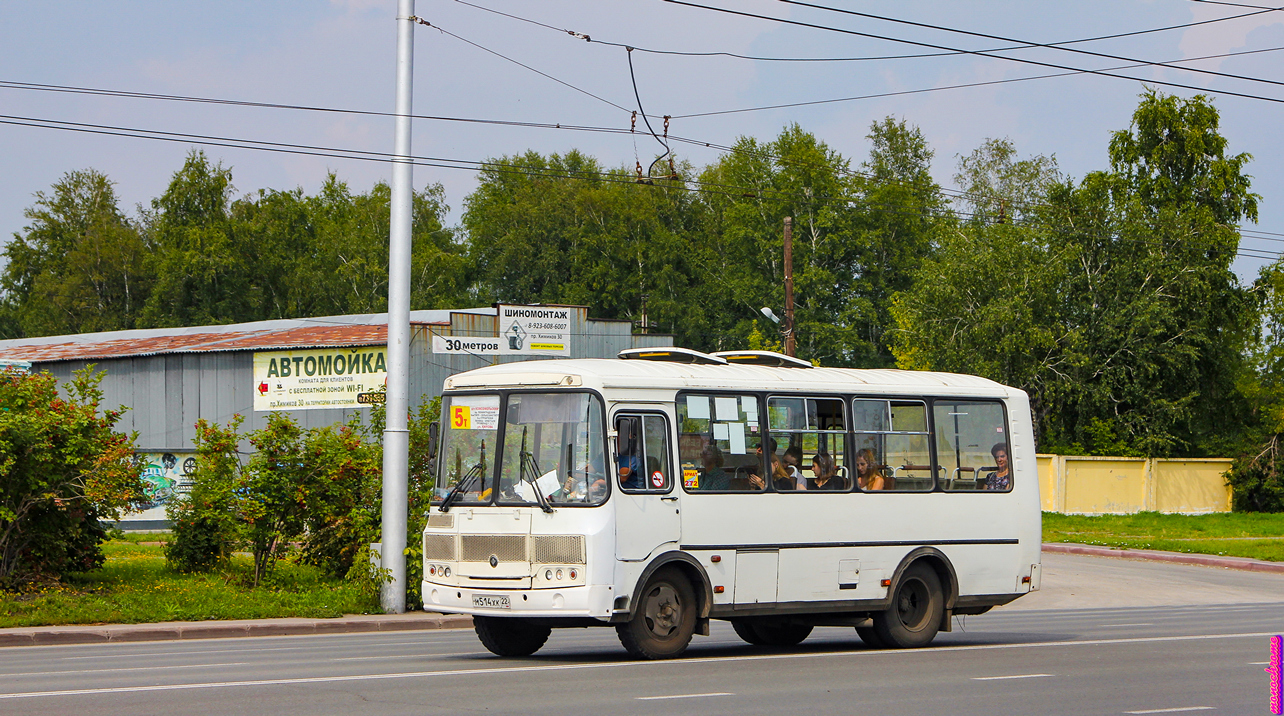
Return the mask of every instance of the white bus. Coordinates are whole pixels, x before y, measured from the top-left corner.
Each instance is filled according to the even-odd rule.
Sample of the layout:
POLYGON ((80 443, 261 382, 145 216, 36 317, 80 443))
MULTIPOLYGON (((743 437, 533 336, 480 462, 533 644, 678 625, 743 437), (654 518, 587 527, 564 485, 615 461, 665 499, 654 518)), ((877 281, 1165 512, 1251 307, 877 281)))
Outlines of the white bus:
POLYGON ((1024 392, 973 376, 923 372, 819 368, 775 353, 745 351, 710 355, 677 348, 626 350, 619 359, 553 360, 500 364, 456 375, 445 381, 436 493, 423 536, 424 609, 473 615, 477 633, 488 650, 506 656, 530 655, 543 646, 553 627, 614 626, 625 649, 636 658, 671 658, 683 653, 694 634, 708 635, 710 619, 729 620, 744 641, 784 647, 802 642, 815 626, 851 626, 871 647, 924 647, 958 615, 980 614, 1039 587, 1041 513, 1028 399, 1024 392))

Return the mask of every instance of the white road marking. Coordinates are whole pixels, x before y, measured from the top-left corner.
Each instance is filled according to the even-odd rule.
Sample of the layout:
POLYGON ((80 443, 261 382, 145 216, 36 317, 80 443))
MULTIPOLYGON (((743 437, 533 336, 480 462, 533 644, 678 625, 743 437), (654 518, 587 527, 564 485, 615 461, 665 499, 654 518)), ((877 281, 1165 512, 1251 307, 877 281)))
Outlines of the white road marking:
POLYGON ((629 661, 552 665, 500 667, 489 668, 312 677, 140 686, 131 686, 51 691, 0 693, 0 699, 9 699, 164 691, 342 682, 444 677, 619 668, 657 668, 707 663, 846 657, 876 657, 880 655, 898 655, 933 654, 962 651, 1153 643, 1221 639, 1274 637, 1275 631, 1248 633, 1129 638, 1011 644, 944 646, 933 649, 898 649, 751 655, 720 657, 701 657, 655 661, 629 661))
POLYGON ((995 680, 1024 679, 1029 678, 1049 677, 1053 676, 1052 674, 1040 673, 1038 674, 1033 674, 1013 675, 1001 676, 979 677, 972 677, 972 680, 982 680, 980 681, 995 680))
POLYGON ((662 700, 677 699, 700 698, 706 697, 729 696, 735 694, 728 692, 710 692, 712 693, 670 695, 662 696, 640 697, 636 697, 636 700, 662 700))
POLYGON ((1206 706, 1194 706, 1192 707, 1183 707, 1160 709, 1129 711, 1123 713, 1130 714, 1150 714, 1167 713, 1186 712, 1206 710, 1214 710, 1216 707, 1206 706))
POLYGON ((1251 662, 1247 664, 1249 665, 1270 665, 1271 662, 1267 661, 1263 661, 1265 662, 1251 662))
POLYGON ((250 662, 235 662, 231 663, 180 665, 169 665, 138 667, 131 667, 79 670, 49 671, 15 673, 0 673, 0 676, 56 675, 77 674, 109 673, 133 671, 152 671, 164 669, 185 669, 224 666, 244 665, 250 662))
POLYGON ((1133 623, 1129 624, 1112 624, 1098 625, 1102 628, 1129 627, 1148 626, 1153 626, 1153 623, 1133 623))
POLYGON ((491 652, 471 651, 467 652, 436 654, 387 655, 356 657, 333 658, 329 661, 383 660, 392 660, 422 658, 429 658, 479 655, 488 654, 491 652))

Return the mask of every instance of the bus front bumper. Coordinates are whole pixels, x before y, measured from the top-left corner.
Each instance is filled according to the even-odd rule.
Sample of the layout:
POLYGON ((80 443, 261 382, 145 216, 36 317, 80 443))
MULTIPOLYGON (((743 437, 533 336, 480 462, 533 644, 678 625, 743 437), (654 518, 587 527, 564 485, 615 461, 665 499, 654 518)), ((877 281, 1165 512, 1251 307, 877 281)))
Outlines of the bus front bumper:
POLYGON ((421 585, 425 611, 492 616, 529 617, 590 617, 603 620, 610 619, 614 596, 613 587, 608 585, 573 586, 562 589, 482 589, 441 585, 423 581, 421 585))

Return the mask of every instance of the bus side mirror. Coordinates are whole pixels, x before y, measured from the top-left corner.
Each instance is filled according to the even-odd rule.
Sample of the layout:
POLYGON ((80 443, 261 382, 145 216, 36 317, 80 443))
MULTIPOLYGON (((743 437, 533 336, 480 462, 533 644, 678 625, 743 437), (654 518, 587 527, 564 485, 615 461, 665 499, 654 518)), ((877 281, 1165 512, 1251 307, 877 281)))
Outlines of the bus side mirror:
POLYGON ((617 455, 630 455, 635 454, 636 450, 638 427, 636 418, 621 418, 617 424, 617 455))
POLYGON ((440 422, 434 421, 428 425, 428 471, 430 476, 435 477, 437 468, 436 461, 439 446, 440 428, 440 422))

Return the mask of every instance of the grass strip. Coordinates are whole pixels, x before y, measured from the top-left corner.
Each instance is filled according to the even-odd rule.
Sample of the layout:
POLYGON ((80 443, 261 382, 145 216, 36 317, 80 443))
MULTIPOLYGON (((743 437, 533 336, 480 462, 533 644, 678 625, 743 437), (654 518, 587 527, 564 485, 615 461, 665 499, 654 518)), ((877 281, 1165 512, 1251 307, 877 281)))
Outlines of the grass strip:
POLYGON ((1267 561, 1284 561, 1284 514, 1246 513, 1222 513, 1203 515, 1175 515, 1147 512, 1124 515, 1085 516, 1043 512, 1043 538, 1045 542, 1064 542, 1134 549, 1147 549, 1211 555, 1242 557, 1267 561))
POLYGON ((326 577, 316 568, 287 561, 280 562, 270 580, 256 588, 247 587, 253 563, 245 556, 236 556, 226 571, 207 574, 180 574, 167 569, 162 546, 139 541, 113 540, 104 544, 107 561, 101 571, 72 575, 62 584, 22 593, 0 592, 0 628, 73 624, 118 623, 138 623, 291 617, 330 618, 353 613, 377 612, 377 595, 365 593, 355 584, 326 577))

